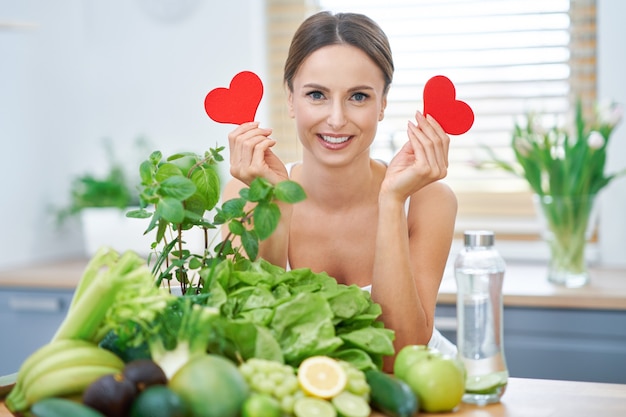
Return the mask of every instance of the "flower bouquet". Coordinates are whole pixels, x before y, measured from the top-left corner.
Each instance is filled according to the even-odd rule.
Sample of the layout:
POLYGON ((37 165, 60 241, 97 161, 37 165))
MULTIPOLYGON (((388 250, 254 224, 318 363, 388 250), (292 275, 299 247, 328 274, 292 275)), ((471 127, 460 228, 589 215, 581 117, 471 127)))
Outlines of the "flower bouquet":
POLYGON ((579 101, 576 106, 573 129, 567 129, 557 126, 547 129, 542 126, 538 117, 532 114, 527 116, 524 124, 516 124, 512 137, 512 146, 516 159, 514 164, 499 158, 488 148, 492 160, 489 164, 505 170, 526 180, 534 193, 535 201, 544 225, 544 236, 549 244, 551 255, 548 276, 549 281, 569 287, 584 286, 589 280, 585 259, 585 246, 593 230, 593 214, 597 194, 614 179, 626 173, 626 169, 610 174, 605 173, 608 143, 613 130, 622 119, 622 107, 614 103, 596 107, 593 118, 586 120, 583 115, 582 106, 579 101))

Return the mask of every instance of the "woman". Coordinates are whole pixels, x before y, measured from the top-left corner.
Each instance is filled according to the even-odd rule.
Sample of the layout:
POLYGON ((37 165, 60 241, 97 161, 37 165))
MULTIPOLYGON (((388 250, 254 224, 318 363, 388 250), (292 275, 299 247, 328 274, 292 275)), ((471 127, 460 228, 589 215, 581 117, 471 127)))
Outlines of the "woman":
MULTIPOLYGON (((455 196, 447 186, 439 181, 447 175, 449 137, 432 117, 416 113, 416 122, 407 122, 407 141, 388 165, 370 158, 370 148, 376 133, 378 122, 383 119, 394 68, 388 39, 378 25, 365 15, 321 12, 306 19, 294 35, 285 67, 284 76, 290 116, 294 119, 303 149, 303 161, 288 167, 271 151, 277 140, 271 138, 271 129, 261 128, 257 122, 245 123, 229 133, 231 175, 235 178, 224 189, 224 200, 236 197, 240 189, 259 176, 275 184, 289 178, 299 183, 307 194, 306 200, 298 204, 281 206, 281 221, 275 233, 260 245, 259 256, 279 266, 295 268, 306 267, 316 272, 324 271, 342 283, 371 287, 372 299, 381 305, 385 326, 396 331, 395 352, 409 344, 430 344, 441 348, 442 337, 433 326, 436 299, 452 240, 457 205, 455 196)), ((385 362, 385 369, 392 370, 393 357, 385 362)))

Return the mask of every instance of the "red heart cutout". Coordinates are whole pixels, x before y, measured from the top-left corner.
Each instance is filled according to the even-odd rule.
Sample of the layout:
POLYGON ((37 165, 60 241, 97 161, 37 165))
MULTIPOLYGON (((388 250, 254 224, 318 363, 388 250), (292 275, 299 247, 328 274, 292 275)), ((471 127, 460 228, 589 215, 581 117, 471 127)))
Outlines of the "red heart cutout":
POLYGON ((466 103, 455 98, 456 95, 455 88, 451 80, 444 76, 439 75, 429 79, 425 86, 423 94, 424 106, 424 115, 430 114, 442 127, 446 133, 454 135, 460 135, 468 131, 474 123, 474 114, 470 106, 466 103))
POLYGON ((222 87, 211 90, 207 95, 204 102, 205 109, 208 116, 213 120, 219 123, 241 124, 247 122, 254 121, 255 115, 263 95, 263 85, 261 80, 255 73, 248 71, 243 71, 234 76, 228 89, 222 87))

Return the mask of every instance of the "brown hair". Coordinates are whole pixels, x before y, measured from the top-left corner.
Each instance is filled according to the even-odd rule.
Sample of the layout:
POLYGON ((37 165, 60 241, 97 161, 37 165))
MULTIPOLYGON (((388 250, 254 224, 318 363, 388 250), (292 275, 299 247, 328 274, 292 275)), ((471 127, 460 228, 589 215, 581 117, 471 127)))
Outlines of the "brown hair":
POLYGON ((334 15, 326 10, 315 14, 306 19, 297 30, 292 40, 284 69, 284 81, 290 90, 293 90, 293 78, 304 60, 315 51, 325 46, 340 44, 347 44, 358 48, 367 54, 382 71, 385 83, 385 92, 389 87, 393 78, 394 67, 391 50, 387 36, 375 21, 364 15, 355 13, 338 13, 334 15))

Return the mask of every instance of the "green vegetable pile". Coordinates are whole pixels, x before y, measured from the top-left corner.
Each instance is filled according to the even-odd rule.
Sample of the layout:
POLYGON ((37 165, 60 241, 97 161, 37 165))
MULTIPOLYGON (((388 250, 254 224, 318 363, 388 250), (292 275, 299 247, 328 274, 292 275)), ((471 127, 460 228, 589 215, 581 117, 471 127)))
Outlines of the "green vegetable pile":
POLYGON ((116 352, 127 361, 141 357, 150 357, 162 366, 167 374, 171 374, 193 356, 206 352, 220 354, 238 362, 253 358, 269 359, 297 367, 302 360, 313 355, 327 355, 350 363, 361 370, 381 367, 383 356, 393 354, 393 331, 386 329, 378 319, 382 308, 372 301, 368 292, 354 285, 346 286, 324 273, 315 273, 308 269, 284 270, 261 259, 256 261, 242 260, 238 261, 224 260, 214 268, 201 270, 205 284, 199 293, 174 298, 152 322, 134 321, 127 316, 103 341, 104 346, 116 352))
POLYGON ((166 157, 156 150, 140 167, 142 182, 140 210, 128 213, 129 217, 150 220, 145 233, 155 231, 154 257, 149 258, 156 287, 176 280, 181 286, 181 296, 166 298, 167 302, 153 320, 146 320, 141 299, 153 306, 155 301, 135 287, 125 288, 125 299, 139 298, 135 309, 126 305, 119 317, 108 314, 104 328, 110 331, 100 343, 128 361, 140 357, 151 357, 170 375, 194 356, 208 352, 222 355, 239 362, 252 358, 270 359, 295 366, 311 355, 328 355, 348 362, 360 369, 381 368, 383 356, 393 355, 393 333, 380 322, 381 307, 371 300, 369 293, 356 286, 342 285, 325 273, 314 273, 309 269, 286 270, 257 258, 259 241, 268 238, 279 224, 280 215, 277 200, 293 204, 306 198, 303 189, 292 180, 273 185, 259 178, 241 191, 239 197, 225 202, 219 207, 220 186, 215 165, 222 160, 219 147, 199 155, 186 152, 166 157), (226 226, 229 235, 214 246, 207 239, 202 253, 191 253, 185 246, 184 233, 191 228, 200 228, 205 231, 226 226), (215 212, 212 221, 206 214, 215 212))

